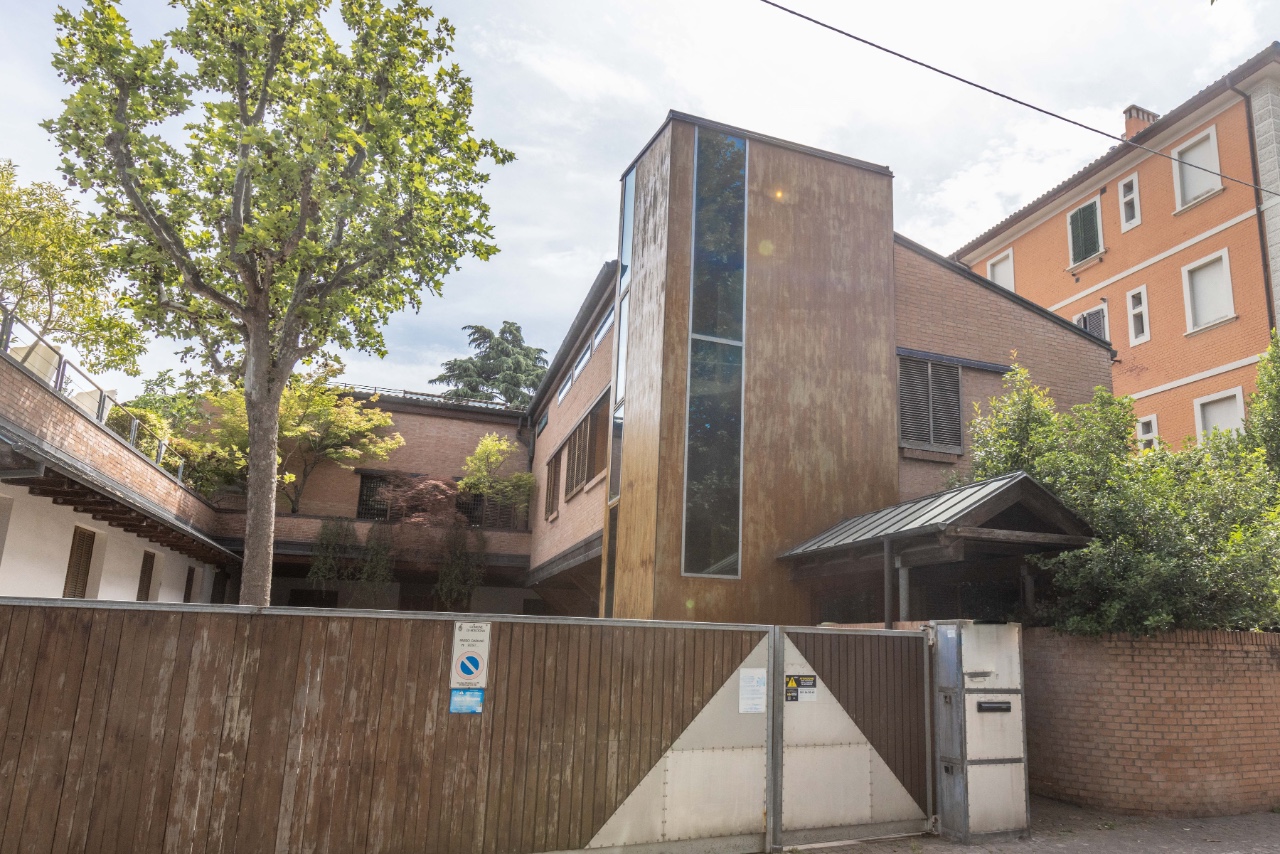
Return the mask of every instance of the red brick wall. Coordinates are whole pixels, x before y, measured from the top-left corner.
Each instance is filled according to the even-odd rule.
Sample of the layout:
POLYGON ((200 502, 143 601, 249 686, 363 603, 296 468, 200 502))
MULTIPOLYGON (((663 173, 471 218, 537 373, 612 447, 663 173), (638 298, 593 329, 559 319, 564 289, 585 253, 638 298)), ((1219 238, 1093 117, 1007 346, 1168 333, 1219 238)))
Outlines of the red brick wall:
POLYGON ((215 510, 201 498, 152 465, 112 432, 85 415, 81 410, 4 358, 0 358, 0 413, 17 425, 88 468, 145 498, 202 532, 215 532, 218 527, 215 510))
MULTIPOLYGON (((1111 387, 1111 362, 1108 350, 1066 327, 977 283, 961 273, 902 244, 896 244, 894 258, 896 346, 960 358, 1006 365, 1015 361, 1026 367, 1035 383, 1047 387, 1061 409, 1089 401, 1096 386, 1111 387)), ((899 468, 899 493, 902 501, 946 488, 949 473, 968 471, 970 440, 966 430, 963 456, 925 460, 903 456, 899 468)), ((966 368, 961 370, 962 411, 966 424, 974 417, 975 404, 985 409, 990 399, 1001 392, 1002 374, 966 368)))
POLYGON ((1236 814, 1280 807, 1280 635, 1236 632, 1175 632, 1148 638, 1115 637, 1083 638, 1061 635, 1045 628, 1024 632, 1024 659, 1030 782, 1035 793, 1082 805, 1133 814, 1200 815, 1236 814))

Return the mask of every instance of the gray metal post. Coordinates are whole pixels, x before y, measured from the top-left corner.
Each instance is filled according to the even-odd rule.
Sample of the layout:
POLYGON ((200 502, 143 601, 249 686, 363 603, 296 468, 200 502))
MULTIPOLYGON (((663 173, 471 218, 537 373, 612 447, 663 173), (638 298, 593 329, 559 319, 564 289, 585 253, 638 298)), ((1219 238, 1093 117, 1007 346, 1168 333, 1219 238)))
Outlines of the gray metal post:
POLYGON ((785 664, 785 634, 781 626, 771 626, 768 637, 766 721, 765 841, 764 850, 769 853, 782 851, 781 835, 782 825, 783 747, 783 731, 785 664))
POLYGON ((892 541, 886 537, 884 541, 884 565, 883 569, 884 575, 883 587, 884 609, 884 628, 890 630, 894 628, 895 615, 894 610, 893 593, 896 583, 894 558, 892 541))
POLYGON ((901 566, 901 559, 894 562, 897 567, 898 585, 898 620, 905 622, 910 619, 910 594, 909 590, 910 582, 910 568, 901 566))

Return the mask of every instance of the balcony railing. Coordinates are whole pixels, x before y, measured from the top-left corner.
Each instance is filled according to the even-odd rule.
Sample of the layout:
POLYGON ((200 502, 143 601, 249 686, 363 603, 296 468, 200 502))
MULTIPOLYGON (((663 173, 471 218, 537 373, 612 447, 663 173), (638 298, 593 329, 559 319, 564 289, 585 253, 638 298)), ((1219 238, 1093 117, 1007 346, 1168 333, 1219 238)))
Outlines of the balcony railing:
POLYGON ((460 494, 457 499, 457 508, 466 518, 471 527, 522 532, 528 531, 528 507, 519 508, 510 504, 503 504, 493 501, 487 500, 482 496, 460 494))
POLYGON ((77 407, 87 416, 117 435, 141 456, 179 482, 184 482, 187 461, 133 413, 124 407, 79 367, 61 354, 58 348, 49 342, 8 308, 0 304, 0 354, 77 407))
POLYGON ((524 410, 517 408, 513 408, 504 403, 490 401, 472 400, 462 400, 451 398, 444 395, 374 386, 337 382, 329 384, 333 387, 362 394, 385 396, 417 401, 438 402, 449 404, 459 404, 478 407, 500 411, 508 411, 519 412, 524 410))

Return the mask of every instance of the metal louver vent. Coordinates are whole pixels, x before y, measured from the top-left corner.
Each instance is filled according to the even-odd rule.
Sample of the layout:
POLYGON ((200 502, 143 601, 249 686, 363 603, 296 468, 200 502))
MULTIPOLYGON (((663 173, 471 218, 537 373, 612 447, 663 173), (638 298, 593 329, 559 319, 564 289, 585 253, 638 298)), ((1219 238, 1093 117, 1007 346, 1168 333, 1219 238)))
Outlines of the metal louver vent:
POLYGON ((961 407, 959 381, 960 370, 958 366, 930 362, 931 417, 933 432, 932 442, 937 445, 958 446, 962 445, 961 407))
POLYGON ((931 443, 929 363, 919 359, 903 358, 899 361, 900 369, 899 377, 900 405, 900 436, 903 441, 927 443, 931 443))

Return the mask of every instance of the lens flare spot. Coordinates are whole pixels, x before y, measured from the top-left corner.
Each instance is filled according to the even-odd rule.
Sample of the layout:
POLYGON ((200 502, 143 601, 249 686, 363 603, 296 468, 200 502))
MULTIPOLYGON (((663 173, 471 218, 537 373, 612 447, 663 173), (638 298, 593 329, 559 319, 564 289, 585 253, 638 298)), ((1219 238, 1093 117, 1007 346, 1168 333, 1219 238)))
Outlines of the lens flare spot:
POLYGON ((774 245, 772 241, 764 238, 759 244, 758 249, 759 254, 763 256, 771 256, 774 252, 774 245))

